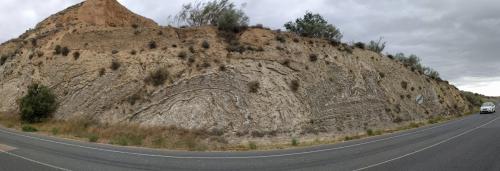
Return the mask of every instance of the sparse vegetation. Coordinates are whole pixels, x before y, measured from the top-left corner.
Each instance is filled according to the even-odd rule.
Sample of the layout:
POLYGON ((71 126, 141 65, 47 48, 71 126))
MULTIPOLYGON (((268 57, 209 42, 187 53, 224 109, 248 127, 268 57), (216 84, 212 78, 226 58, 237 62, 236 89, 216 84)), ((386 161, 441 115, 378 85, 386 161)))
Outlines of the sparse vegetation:
POLYGON ((60 45, 56 45, 54 49, 54 54, 57 55, 61 54, 62 50, 62 47, 60 45))
POLYGON ((328 23, 322 16, 318 14, 314 14, 308 11, 302 18, 298 18, 295 22, 288 22, 283 26, 289 31, 294 32, 300 35, 305 37, 322 38, 330 40, 340 41, 343 37, 339 30, 334 26, 328 23))
POLYGON ((209 2, 199 2, 184 4, 180 12, 175 16, 175 20, 177 21, 179 25, 198 26, 210 25, 217 26, 220 30, 231 31, 238 29, 243 26, 247 26, 248 18, 245 14, 241 9, 237 9, 235 5, 227 0, 214 0, 209 2))
POLYGON ((210 46, 209 42, 205 40, 205 41, 202 42, 202 47, 206 49, 209 49, 210 47, 210 46))
POLYGON ((8 56, 4 55, 3 54, 0 58, 0 66, 4 65, 6 62, 8 58, 8 56))
POLYGON ((116 60, 112 60, 110 67, 112 70, 117 70, 121 67, 121 63, 120 62, 116 60))
POLYGON ((111 54, 112 52, 112 54, 116 54, 120 51, 116 50, 112 50, 111 54))
POLYGON ((365 49, 366 47, 366 45, 362 42, 358 42, 354 44, 354 46, 361 49, 365 49))
POLYGON ((313 62, 317 61, 318 57, 318 55, 316 54, 311 54, 309 55, 309 59, 312 63, 313 62))
POLYGON ((257 146, 255 142, 249 142, 249 144, 248 145, 251 150, 253 150, 257 149, 257 146))
POLYGON ((408 82, 404 81, 401 82, 401 87, 405 90, 406 90, 408 86, 408 82))
POLYGON ((64 56, 66 56, 70 53, 70 49, 67 47, 63 47, 61 50, 61 54, 64 56))
POLYGON ((105 74, 106 70, 105 68, 101 68, 99 71, 99 76, 103 76, 105 74))
POLYGON ((131 55, 136 55, 137 53, 137 51, 135 50, 133 50, 131 51, 130 52, 131 55))
POLYGON ((290 88, 293 92, 297 92, 300 86, 300 84, 298 80, 292 80, 290 84, 290 88))
POLYGON ((183 51, 181 51, 180 53, 179 51, 178 57, 182 59, 186 59, 187 57, 187 52, 183 51))
POLYGON ((367 49, 377 53, 382 53, 386 46, 386 42, 382 42, 382 38, 381 38, 377 41, 373 41, 373 40, 369 42, 367 49))
POLYGON ((36 132, 39 130, 34 127, 30 125, 25 125, 23 126, 22 127, 22 131, 25 132, 36 132))
POLYGON ((248 89, 250 93, 257 93, 260 87, 260 83, 257 81, 252 81, 248 83, 248 89))
POLYGON ((286 39, 284 35, 280 34, 279 33, 276 37, 276 40, 282 43, 285 43, 286 41, 286 39))
POLYGON ((149 49, 156 49, 157 47, 157 45, 155 41, 150 41, 148 44, 149 49))
POLYGON ((165 67, 161 67, 159 68, 153 72, 152 72, 146 77, 145 82, 150 84, 154 86, 158 86, 163 85, 168 78, 169 77, 169 73, 167 69, 165 67))
POLYGON ((97 142, 99 138, 97 135, 93 134, 92 134, 88 137, 88 141, 91 142, 97 142))
POLYGON ((50 117, 53 112, 57 109, 58 105, 56 97, 53 93, 51 89, 45 86, 34 83, 36 84, 29 85, 27 94, 20 99, 19 108, 20 113, 21 111, 21 120, 29 123, 33 123, 40 122, 44 119, 50 117))
POLYGON ((78 60, 80 56, 80 53, 78 51, 74 51, 76 52, 73 52, 73 56, 74 60, 78 60))
POLYGON ((405 54, 401 53, 399 53, 395 55, 394 58, 402 63, 407 67, 411 69, 412 71, 416 71, 420 73, 424 74, 433 79, 440 81, 441 79, 438 72, 429 67, 425 67, 420 63, 421 61, 419 57, 415 55, 405 56, 405 54))
POLYGON ((298 146, 299 144, 299 143, 297 139, 293 138, 291 141, 291 145, 294 146, 298 146))

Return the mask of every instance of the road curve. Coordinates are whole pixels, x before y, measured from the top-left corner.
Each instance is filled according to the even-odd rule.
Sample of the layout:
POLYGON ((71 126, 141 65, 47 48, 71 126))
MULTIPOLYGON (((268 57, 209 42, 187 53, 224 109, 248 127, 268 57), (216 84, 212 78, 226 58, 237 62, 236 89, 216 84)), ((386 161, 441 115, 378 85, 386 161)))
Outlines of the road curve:
POLYGON ((7 170, 115 170, 123 171, 132 170, 260 170, 394 170, 500 170, 500 114, 476 114, 452 121, 388 135, 381 136, 331 145, 326 145, 297 149, 256 152, 200 152, 166 151, 150 149, 121 147, 99 144, 79 142, 14 131, 8 129, 0 128, 0 171, 7 170))

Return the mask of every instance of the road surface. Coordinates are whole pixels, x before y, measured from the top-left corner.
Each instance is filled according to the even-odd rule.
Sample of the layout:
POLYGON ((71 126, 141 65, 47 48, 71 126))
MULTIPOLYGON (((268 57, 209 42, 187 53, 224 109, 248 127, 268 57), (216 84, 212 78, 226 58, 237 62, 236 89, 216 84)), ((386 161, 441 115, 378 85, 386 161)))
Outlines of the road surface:
POLYGON ((149 149, 120 147, 115 146, 72 141, 26 133, 0 128, 0 171, 7 170, 103 170, 107 171, 116 170, 120 171, 133 170, 254 170, 262 171, 269 170, 378 170, 382 171, 393 170, 451 170, 456 171, 465 170, 500 170, 500 114, 476 114, 449 122, 424 127, 407 131, 331 145, 326 145, 297 149, 257 152, 198 152, 166 151, 149 149))

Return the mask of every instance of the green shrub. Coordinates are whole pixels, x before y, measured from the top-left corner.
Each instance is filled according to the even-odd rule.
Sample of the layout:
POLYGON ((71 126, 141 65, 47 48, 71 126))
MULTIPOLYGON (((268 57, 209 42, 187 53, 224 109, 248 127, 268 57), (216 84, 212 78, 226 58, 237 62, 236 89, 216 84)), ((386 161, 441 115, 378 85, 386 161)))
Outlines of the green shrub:
POLYGON ((238 27, 246 26, 248 22, 248 18, 245 14, 241 9, 237 9, 235 5, 227 0, 215 0, 207 2, 200 2, 184 4, 180 12, 175 16, 175 20, 179 21, 179 25, 197 26, 210 25, 217 26, 220 30, 231 31, 240 28, 238 27))
POLYGON ((54 49, 54 54, 57 55, 61 54, 62 50, 62 47, 60 45, 56 45, 54 49))
POLYGON ((250 93, 257 93, 260 87, 260 83, 257 81, 252 81, 248 83, 248 89, 250 93))
POLYGON ((374 131, 372 129, 368 129, 367 131, 366 129, 366 134, 369 136, 373 136, 374 135, 374 131))
POLYGON ((318 14, 314 14, 310 12, 306 12, 303 18, 299 18, 294 22, 288 22, 283 26, 289 31, 294 32, 302 36, 308 37, 319 38, 323 38, 329 40, 333 40, 340 41, 343 36, 339 30, 334 26, 328 23, 322 16, 318 14))
POLYGON ((373 40, 369 42, 367 49, 370 50, 374 52, 379 53, 383 52, 383 50, 384 50, 386 46, 386 42, 382 42, 382 38, 380 38, 377 42, 373 41, 373 40))
POLYGON ((58 135, 60 131, 60 129, 58 128, 52 128, 51 131, 52 135, 58 135))
POLYGON ((169 77, 169 73, 167 69, 164 67, 162 67, 150 73, 148 77, 146 77, 145 82, 150 84, 154 86, 158 86, 163 85, 168 78, 169 77))
POLYGON ((92 134, 88 136, 88 141, 91 142, 97 142, 99 138, 97 135, 93 134, 92 134))
POLYGON ((291 141, 291 145, 293 146, 297 146, 299 143, 297 139, 293 138, 291 141))
POLYGON ((21 119, 26 122, 31 123, 39 122, 43 119, 48 118, 56 110, 58 106, 57 102, 56 97, 48 87, 34 83, 28 87, 28 92, 25 96, 21 98, 19 106, 21 113, 21 119))
POLYGON ((205 41, 202 42, 202 47, 206 49, 209 49, 210 47, 210 46, 209 42, 205 40, 205 41))
POLYGON ((251 150, 253 150, 257 149, 257 146, 255 142, 249 142, 249 144, 248 145, 251 150))
POLYGON ((246 26, 248 23, 248 18, 244 13, 242 10, 230 9, 228 9, 221 14, 217 20, 217 27, 221 30, 228 31, 232 31, 239 32, 241 28, 242 27, 246 26))
POLYGON ((38 129, 29 125, 26 125, 22 126, 22 131, 25 132, 37 132, 38 130, 38 129))

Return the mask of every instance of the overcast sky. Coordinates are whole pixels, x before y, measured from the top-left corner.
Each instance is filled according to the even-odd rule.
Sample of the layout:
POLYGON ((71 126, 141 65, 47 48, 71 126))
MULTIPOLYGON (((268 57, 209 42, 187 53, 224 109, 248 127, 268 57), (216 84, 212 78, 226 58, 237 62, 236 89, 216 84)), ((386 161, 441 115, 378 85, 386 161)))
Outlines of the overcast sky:
MULTIPOLYGON (((422 63, 439 71, 442 77, 463 90, 471 91, 492 96, 500 96, 500 0, 378 0, 374 1, 354 0, 233 0, 237 4, 246 4, 244 10, 249 15, 251 24, 259 23, 272 28, 281 28, 284 23, 301 16, 307 11, 311 11, 322 14, 329 22, 339 27, 344 35, 344 42, 374 40, 382 37, 389 43, 386 51, 391 53, 402 52, 406 54, 415 54, 422 58, 422 63)), ((0 43, 16 37, 48 16, 83 0, 0 0, 0 23, 4 23, 0 28, 0 43)), ((136 13, 150 18, 163 25, 168 23, 167 17, 179 11, 183 3, 192 2, 187 0, 118 0, 124 5, 136 13)))

